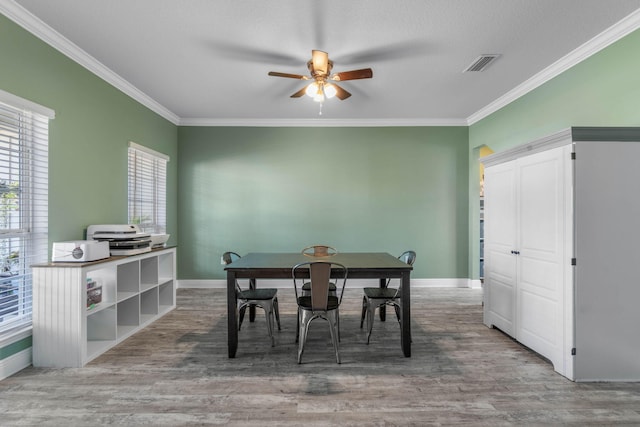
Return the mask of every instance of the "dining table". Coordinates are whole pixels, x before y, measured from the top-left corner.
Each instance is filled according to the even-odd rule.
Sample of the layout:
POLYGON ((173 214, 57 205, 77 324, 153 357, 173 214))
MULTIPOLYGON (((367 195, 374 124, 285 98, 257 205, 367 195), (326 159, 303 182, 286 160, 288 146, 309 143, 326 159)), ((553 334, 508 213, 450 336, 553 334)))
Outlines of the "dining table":
MULTIPOLYGON (((250 287, 258 287, 258 279, 291 279, 293 288, 292 269, 297 263, 312 261, 322 261, 339 263, 348 268, 347 287, 350 279, 378 279, 380 288, 387 285, 387 279, 396 278, 400 279, 402 289, 401 298, 401 347, 405 357, 411 357, 411 343, 410 276, 412 267, 391 254, 383 252, 346 252, 322 257, 305 255, 299 252, 294 253, 266 252, 253 252, 245 255, 225 267, 227 275, 228 352, 229 358, 235 358, 238 346, 238 324, 236 283, 237 279, 250 279, 250 287)), ((380 316, 384 321, 384 311, 381 310, 380 316)))

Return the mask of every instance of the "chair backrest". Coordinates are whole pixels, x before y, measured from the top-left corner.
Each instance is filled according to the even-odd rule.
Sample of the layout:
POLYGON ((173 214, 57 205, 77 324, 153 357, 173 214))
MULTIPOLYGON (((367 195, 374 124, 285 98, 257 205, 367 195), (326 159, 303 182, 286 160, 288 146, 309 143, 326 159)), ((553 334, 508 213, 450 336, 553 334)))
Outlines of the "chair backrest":
MULTIPOLYGON (((402 253, 398 258, 400 260, 411 266, 413 265, 416 259, 416 255, 415 251, 410 250, 402 253)), ((400 285, 396 291, 395 297, 397 297, 400 291, 401 287, 400 285)), ((391 280, 392 279, 387 279, 387 286, 388 286, 391 280)))
POLYGON ((301 286, 308 278, 311 284, 311 303, 313 311, 326 311, 328 303, 330 280, 333 275, 337 282, 337 287, 342 282, 338 296, 338 304, 340 304, 346 283, 348 273, 348 269, 343 264, 318 261, 299 263, 292 268, 292 274, 296 299, 298 299, 298 286, 301 286))
MULTIPOLYGON (((222 261, 225 265, 229 265, 230 264, 234 261, 240 259, 241 257, 240 255, 234 252, 228 251, 229 252, 225 252, 222 256, 222 261)), ((242 292, 240 285, 236 279, 236 289, 238 292, 242 292)))
POLYGON ((306 247, 302 250, 302 254, 313 257, 322 257, 331 256, 337 254, 337 250, 331 246, 323 245, 315 245, 306 247))
POLYGON ((222 260, 225 265, 229 265, 230 264, 234 261, 241 258, 242 257, 238 254, 234 252, 228 251, 229 252, 225 252, 222 256, 222 260))
POLYGON ((399 259, 407 264, 412 266, 414 264, 416 257, 416 253, 413 251, 409 250, 402 253, 398 258, 399 259))

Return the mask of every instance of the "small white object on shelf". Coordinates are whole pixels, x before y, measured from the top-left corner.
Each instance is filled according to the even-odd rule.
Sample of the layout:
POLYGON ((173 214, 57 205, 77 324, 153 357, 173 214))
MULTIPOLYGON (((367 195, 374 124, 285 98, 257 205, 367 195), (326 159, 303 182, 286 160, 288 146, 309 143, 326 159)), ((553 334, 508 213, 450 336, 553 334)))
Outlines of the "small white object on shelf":
POLYGON ((52 252, 52 262, 88 262, 108 258, 110 255, 108 242, 104 242, 92 240, 82 240, 78 241, 54 242, 52 252))
POLYGON ((152 234, 150 235, 151 241, 151 246, 152 248, 165 247, 168 240, 170 236, 170 234, 152 234))

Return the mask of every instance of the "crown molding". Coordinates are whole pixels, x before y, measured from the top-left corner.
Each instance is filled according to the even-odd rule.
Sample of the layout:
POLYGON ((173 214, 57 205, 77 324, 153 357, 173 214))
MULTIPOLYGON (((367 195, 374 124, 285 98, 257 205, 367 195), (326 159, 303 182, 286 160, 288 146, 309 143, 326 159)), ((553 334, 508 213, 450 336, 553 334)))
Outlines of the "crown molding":
POLYGON ((12 0, 0 0, 0 13, 57 50, 127 95, 174 124, 178 124, 179 117, 159 103, 141 91, 76 45, 12 0))
POLYGON ((324 118, 306 119, 218 119, 196 118, 185 118, 180 120, 179 125, 184 126, 235 127, 416 127, 433 126, 467 126, 466 119, 328 119, 324 118))
POLYGON ((467 124, 471 125, 495 112, 528 93, 610 45, 639 28, 640 28, 640 8, 601 33, 574 50, 502 96, 467 118, 467 124))
POLYGON ((469 126, 483 119, 533 90, 625 36, 640 28, 640 8, 521 84, 476 112, 465 119, 341 119, 225 119, 203 118, 181 118, 165 107, 144 93, 22 7, 13 0, 0 0, 0 13, 116 88, 172 123, 181 126, 239 126, 262 127, 391 127, 414 126, 469 126))

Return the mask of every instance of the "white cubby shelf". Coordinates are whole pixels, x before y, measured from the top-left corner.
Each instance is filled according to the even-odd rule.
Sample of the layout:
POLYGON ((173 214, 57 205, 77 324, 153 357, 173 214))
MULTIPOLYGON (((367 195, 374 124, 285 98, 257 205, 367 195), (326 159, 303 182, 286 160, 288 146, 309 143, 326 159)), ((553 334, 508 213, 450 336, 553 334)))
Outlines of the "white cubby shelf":
POLYGON ((176 247, 153 250, 144 254, 129 256, 114 256, 104 260, 82 263, 46 263, 32 266, 33 270, 33 365, 37 367, 81 367, 167 313, 176 307, 176 247), (102 301, 87 307, 87 284, 89 280, 102 287, 102 301))

